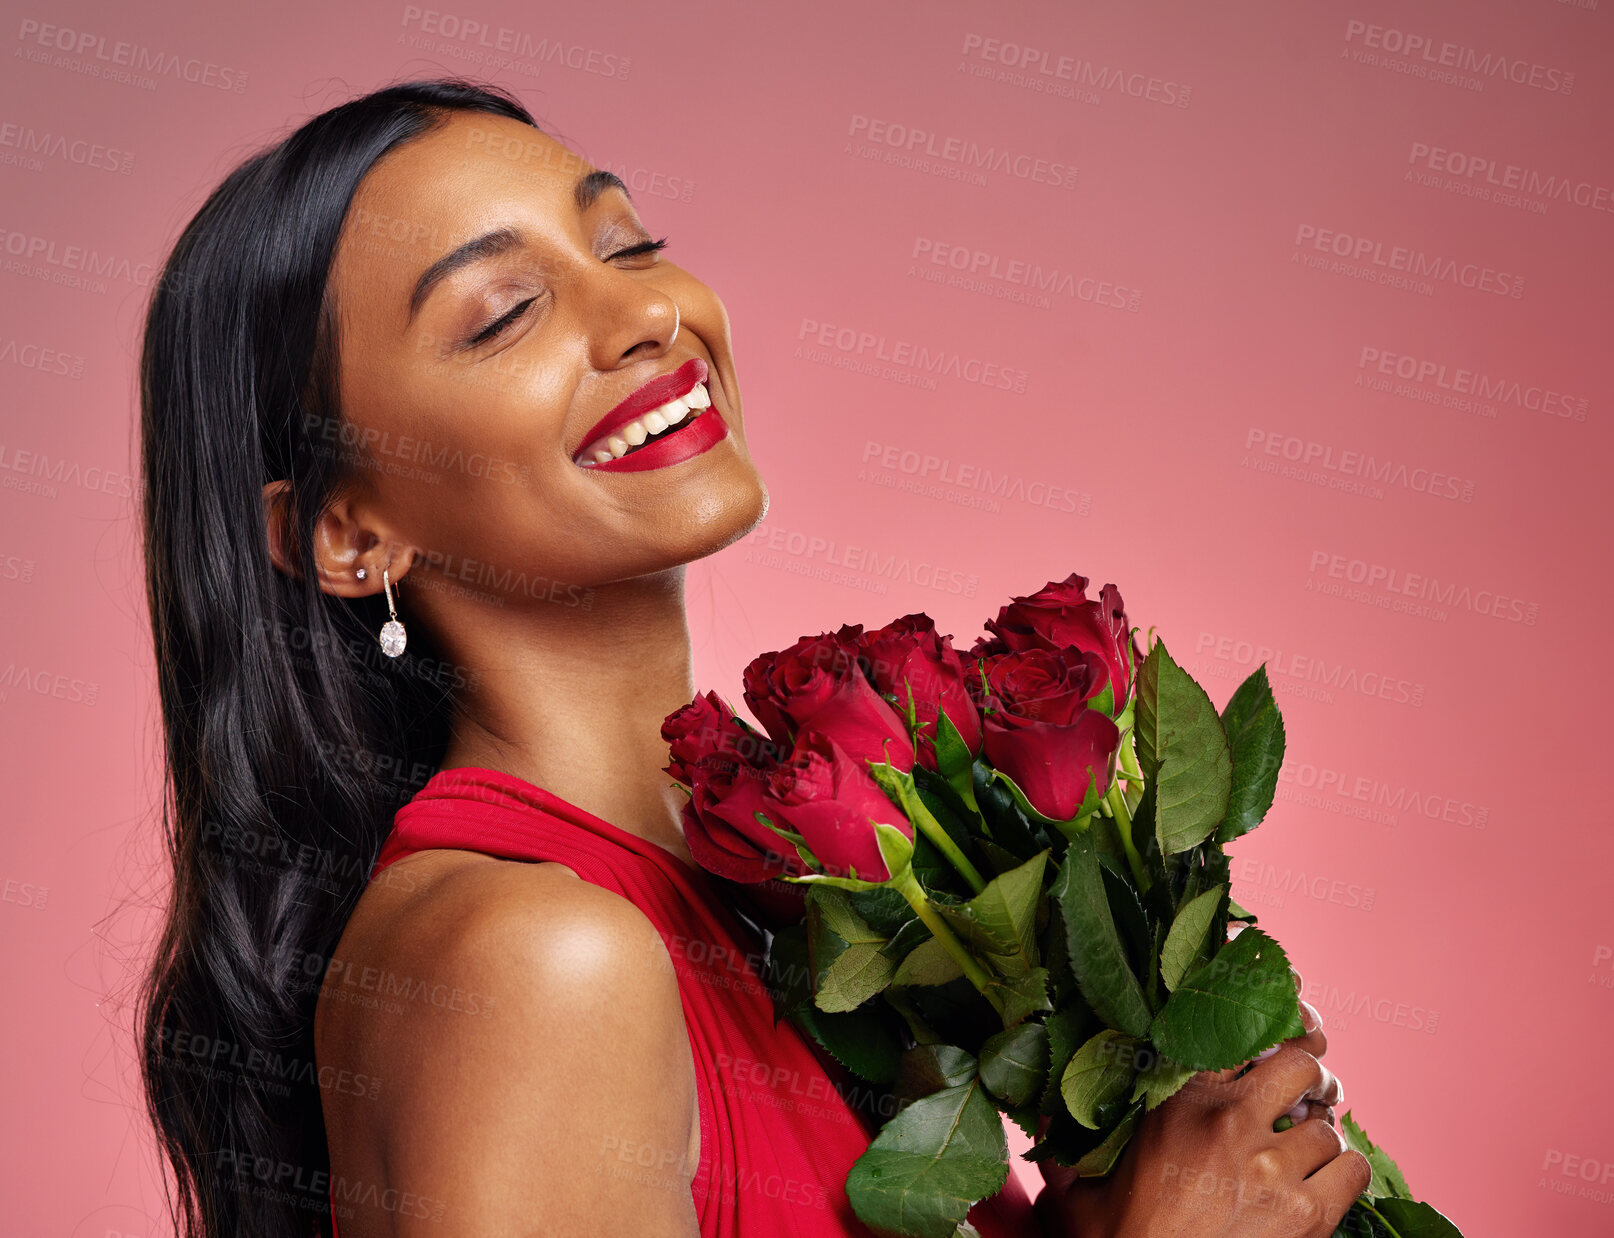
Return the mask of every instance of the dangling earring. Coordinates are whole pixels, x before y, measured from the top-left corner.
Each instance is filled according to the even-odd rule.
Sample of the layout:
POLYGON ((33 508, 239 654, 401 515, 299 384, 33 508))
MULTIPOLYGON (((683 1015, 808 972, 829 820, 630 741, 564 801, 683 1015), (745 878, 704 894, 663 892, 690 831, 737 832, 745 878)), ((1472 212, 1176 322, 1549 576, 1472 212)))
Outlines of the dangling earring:
POLYGON ((397 617, 388 570, 383 568, 383 579, 390 617, 380 630, 379 641, 382 650, 386 656, 396 658, 404 652, 407 639, 406 629, 397 617))

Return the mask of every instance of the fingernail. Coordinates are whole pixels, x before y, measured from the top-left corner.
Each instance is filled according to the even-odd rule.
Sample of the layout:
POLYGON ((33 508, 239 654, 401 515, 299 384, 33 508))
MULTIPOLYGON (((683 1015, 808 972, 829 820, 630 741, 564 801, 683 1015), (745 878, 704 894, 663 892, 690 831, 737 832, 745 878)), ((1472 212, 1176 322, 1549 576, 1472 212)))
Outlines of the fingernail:
POLYGON ((1319 1012, 1308 1002, 1303 1000, 1299 1003, 1301 1010, 1303 1027, 1308 1033, 1322 1027, 1322 1021, 1319 1012))
POLYGON ((1278 1052, 1282 1046, 1281 1042, 1262 1051, 1251 1060, 1252 1064, 1258 1064, 1266 1060, 1278 1052))
POLYGON ((1293 1122, 1298 1123, 1307 1119, 1309 1110, 1308 1102, 1302 1101, 1295 1105, 1288 1111, 1286 1115, 1293 1122))

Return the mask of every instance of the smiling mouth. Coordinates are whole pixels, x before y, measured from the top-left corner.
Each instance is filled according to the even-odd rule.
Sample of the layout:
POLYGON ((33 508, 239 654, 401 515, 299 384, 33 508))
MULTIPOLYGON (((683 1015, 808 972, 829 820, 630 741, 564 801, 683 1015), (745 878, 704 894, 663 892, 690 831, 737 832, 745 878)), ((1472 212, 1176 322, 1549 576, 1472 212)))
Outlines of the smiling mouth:
POLYGON ((664 403, 585 445, 577 454, 577 463, 584 468, 596 467, 632 455, 650 445, 679 434, 699 420, 711 406, 711 398, 704 382, 697 382, 687 392, 664 403))

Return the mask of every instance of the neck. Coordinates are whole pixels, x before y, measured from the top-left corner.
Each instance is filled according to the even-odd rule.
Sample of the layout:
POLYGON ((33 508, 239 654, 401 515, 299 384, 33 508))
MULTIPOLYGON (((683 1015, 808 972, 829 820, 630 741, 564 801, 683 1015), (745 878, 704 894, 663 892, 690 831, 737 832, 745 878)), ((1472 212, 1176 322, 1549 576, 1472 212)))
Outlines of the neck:
POLYGON ((660 730, 664 718, 694 696, 690 643, 684 606, 684 568, 679 568, 594 589, 589 609, 549 601, 497 607, 481 603, 452 603, 446 591, 425 588, 415 591, 416 606, 448 659, 471 681, 460 697, 442 767, 479 766, 517 775, 628 832, 664 847, 689 863, 680 823, 685 796, 663 769, 669 757, 660 730))

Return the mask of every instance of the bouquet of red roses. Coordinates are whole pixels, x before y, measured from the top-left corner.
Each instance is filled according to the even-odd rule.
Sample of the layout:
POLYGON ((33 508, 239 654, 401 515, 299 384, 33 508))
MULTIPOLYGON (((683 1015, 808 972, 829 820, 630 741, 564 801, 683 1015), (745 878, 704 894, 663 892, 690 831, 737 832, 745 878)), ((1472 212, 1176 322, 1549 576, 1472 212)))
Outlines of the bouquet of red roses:
MULTIPOLYGON (((1259 825, 1273 800, 1286 737, 1263 664, 1220 711, 1157 639, 1143 651, 1114 584, 1090 600, 1076 573, 1003 607, 964 656, 924 613, 906 615, 873 632, 846 625, 754 659, 743 674, 743 701, 765 730, 757 731, 711 691, 665 719, 671 773, 689 792, 683 831, 694 859, 741 888, 804 891, 770 936, 767 977, 777 1006, 855 1075, 889 1090, 901 1105, 848 1175, 847 1193, 860 1219, 883 1234, 954 1238, 972 1204, 1003 1188, 1009 1163, 1000 1111, 1037 1140, 1026 1157, 1108 1175, 1144 1113, 1174 1094, 1196 1071, 1238 1068, 1303 1028, 1289 963, 1281 948, 1231 896, 1226 844, 1259 825)), ((1459 1231, 1430 1205, 1413 1202, 1402 1174, 1346 1114, 1341 1129, 1373 1165, 1373 1181, 1336 1231, 1351 1238, 1448 1238, 1459 1231)))

